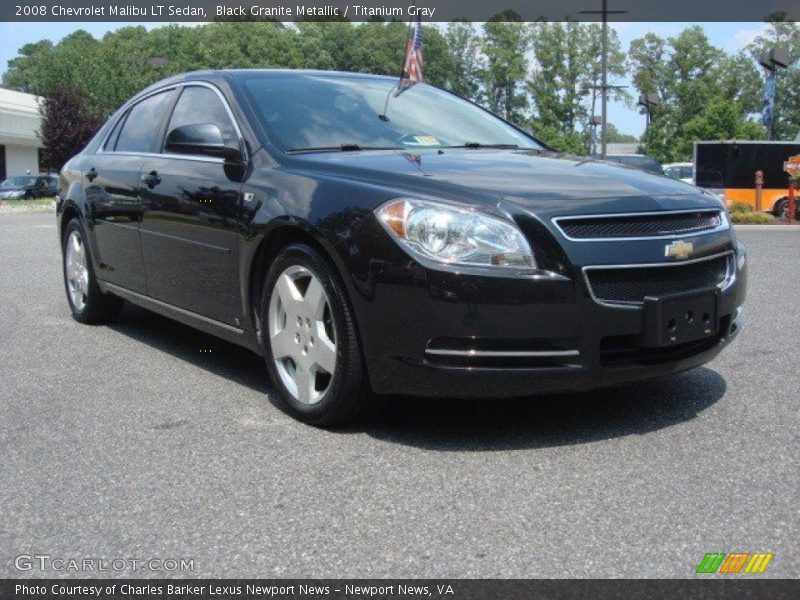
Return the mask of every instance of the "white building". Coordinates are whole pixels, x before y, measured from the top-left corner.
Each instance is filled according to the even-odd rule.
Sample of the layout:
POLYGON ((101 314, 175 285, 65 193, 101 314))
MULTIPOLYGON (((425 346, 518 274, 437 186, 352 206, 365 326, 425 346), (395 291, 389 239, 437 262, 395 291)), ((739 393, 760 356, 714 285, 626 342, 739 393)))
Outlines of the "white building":
POLYGON ((33 95, 0 88, 0 181, 10 176, 25 174, 29 171, 34 174, 40 172, 40 150, 42 146, 41 140, 37 134, 41 126, 41 119, 39 111, 39 97, 33 95))

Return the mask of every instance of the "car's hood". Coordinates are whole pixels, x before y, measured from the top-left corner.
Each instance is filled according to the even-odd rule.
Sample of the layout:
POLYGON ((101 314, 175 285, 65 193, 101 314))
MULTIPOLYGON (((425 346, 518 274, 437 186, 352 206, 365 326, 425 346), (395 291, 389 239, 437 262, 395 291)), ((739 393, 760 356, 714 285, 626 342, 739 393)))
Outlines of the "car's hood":
POLYGON ((363 180, 413 193, 432 195, 440 193, 470 201, 496 202, 503 198, 540 213, 569 213, 577 211, 596 213, 606 211, 638 211, 715 206, 717 201, 697 188, 678 181, 618 165, 592 159, 522 150, 449 149, 441 151, 431 150, 412 152, 347 152, 308 154, 302 156, 304 165, 338 176, 363 180))

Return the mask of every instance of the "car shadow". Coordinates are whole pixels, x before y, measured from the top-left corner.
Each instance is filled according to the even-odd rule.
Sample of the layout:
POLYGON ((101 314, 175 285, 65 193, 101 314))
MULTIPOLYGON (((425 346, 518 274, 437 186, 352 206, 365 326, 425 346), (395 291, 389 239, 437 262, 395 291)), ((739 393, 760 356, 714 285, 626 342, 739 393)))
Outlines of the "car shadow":
POLYGON ((592 392, 538 396, 508 400, 447 400, 412 398, 388 398, 380 411, 356 425, 342 429, 341 432, 365 433, 383 441, 437 451, 473 451, 477 452, 540 448, 578 444, 632 435, 642 435, 691 420, 722 398, 726 390, 726 383, 723 377, 710 368, 702 367, 684 373, 649 381, 598 390, 592 392))
MULTIPOLYGON (((722 398, 726 391, 726 381, 715 371, 705 366, 684 373, 651 381, 582 393, 551 395, 502 400, 449 400, 425 398, 392 397, 378 399, 379 408, 357 422, 331 430, 334 435, 364 434, 389 443, 406 445, 434 451, 495 451, 537 448, 577 444, 630 435, 641 435, 691 420, 722 398)), ((133 339, 265 395, 276 408, 281 409, 273 400, 271 386, 262 358, 250 351, 126 302, 122 315, 110 328, 133 339)))
POLYGON ((118 320, 107 326, 113 330, 156 349, 263 394, 269 394, 271 390, 268 376, 262 358, 247 349, 225 341, 168 318, 126 302, 118 320))

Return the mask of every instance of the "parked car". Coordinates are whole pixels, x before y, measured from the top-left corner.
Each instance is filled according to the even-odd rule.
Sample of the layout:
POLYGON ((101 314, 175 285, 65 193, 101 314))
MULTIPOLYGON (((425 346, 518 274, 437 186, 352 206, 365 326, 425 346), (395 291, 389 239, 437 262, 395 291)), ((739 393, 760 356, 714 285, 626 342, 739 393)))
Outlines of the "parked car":
POLYGON ((663 171, 666 176, 686 183, 693 184, 693 163, 689 162, 682 162, 680 163, 670 163, 663 165, 663 171))
POLYGON ((647 155, 635 154, 606 154, 606 160, 635 168, 644 171, 659 175, 664 174, 661 164, 653 157, 647 155))
POLYGON ((53 175, 41 175, 28 175, 14 176, 6 179, 0 185, 0 200, 5 199, 31 199, 39 197, 52 197, 56 195, 58 191, 58 178, 53 175))
POLYGON ((158 82, 126 103, 61 173, 62 195, 57 205, 67 299, 74 318, 88 324, 115 318, 124 299, 262 354, 278 401, 294 417, 320 426, 352 419, 378 394, 482 398, 589 389, 661 376, 703 365, 719 353, 739 331, 746 276, 745 253, 716 198, 678 182, 603 162, 567 157, 546 149, 530 135, 472 103, 423 83, 399 90, 396 78, 358 74, 304 71, 235 70, 188 73, 158 82))

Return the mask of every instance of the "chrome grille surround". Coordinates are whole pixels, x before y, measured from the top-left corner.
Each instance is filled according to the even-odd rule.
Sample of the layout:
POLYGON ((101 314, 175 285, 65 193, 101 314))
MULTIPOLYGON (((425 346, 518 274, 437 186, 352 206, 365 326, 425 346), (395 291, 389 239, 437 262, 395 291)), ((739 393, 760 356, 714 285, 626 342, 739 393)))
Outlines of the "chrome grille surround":
MULTIPOLYGON (((709 267, 713 267, 713 261, 720 261, 723 270, 716 274, 713 268, 710 272, 714 278, 702 285, 683 288, 679 286, 665 293, 674 293, 689 292, 705 288, 716 287, 721 290, 727 289, 735 281, 736 271, 734 252, 729 251, 687 261, 640 264, 620 264, 587 266, 582 269, 589 294, 596 303, 606 306, 617 308, 640 309, 644 303, 644 297, 652 294, 643 291, 641 299, 636 300, 604 297, 607 293, 596 290, 598 281, 592 282, 592 273, 618 271, 620 276, 626 271, 630 271, 632 280, 635 271, 654 271, 664 269, 674 270, 678 276, 671 280, 680 282, 680 269, 708 263, 709 267)), ((664 294, 664 290, 658 290, 651 295, 664 294)))
POLYGON ((708 234, 726 230, 731 227, 726 212, 720 208, 705 209, 588 215, 556 217, 551 220, 564 237, 570 241, 585 242, 627 241, 661 239, 708 234))

